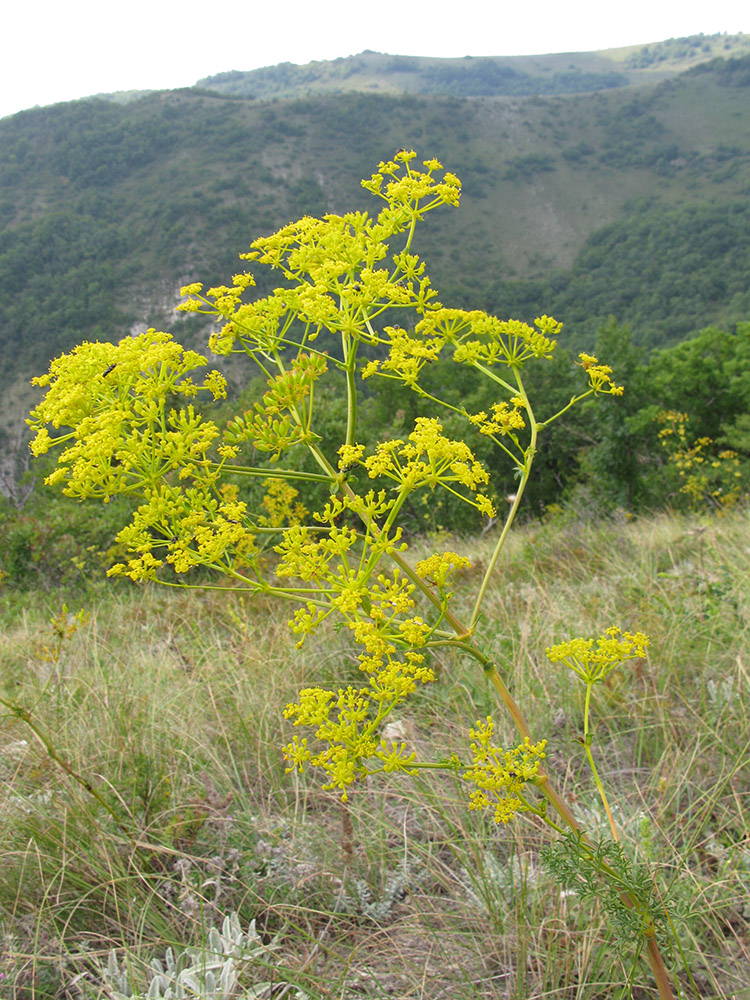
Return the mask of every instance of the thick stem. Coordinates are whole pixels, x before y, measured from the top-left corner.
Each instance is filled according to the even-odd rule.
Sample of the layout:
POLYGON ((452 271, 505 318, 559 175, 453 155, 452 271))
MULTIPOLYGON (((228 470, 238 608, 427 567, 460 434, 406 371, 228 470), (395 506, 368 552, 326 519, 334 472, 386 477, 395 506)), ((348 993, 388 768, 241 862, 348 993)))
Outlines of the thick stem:
POLYGON ((648 960, 655 978, 661 1000, 674 1000, 674 994, 672 990, 670 980, 659 951, 655 938, 648 938, 647 947, 648 960))
POLYGON ((511 716, 522 739, 531 741, 531 734, 523 714, 504 683, 497 670, 494 666, 489 670, 485 670, 486 675, 495 688, 511 716))
POLYGON ((577 833, 582 832, 582 829, 568 805, 559 793, 555 790, 546 774, 542 774, 537 776, 535 783, 540 792, 561 817, 569 828, 577 833))

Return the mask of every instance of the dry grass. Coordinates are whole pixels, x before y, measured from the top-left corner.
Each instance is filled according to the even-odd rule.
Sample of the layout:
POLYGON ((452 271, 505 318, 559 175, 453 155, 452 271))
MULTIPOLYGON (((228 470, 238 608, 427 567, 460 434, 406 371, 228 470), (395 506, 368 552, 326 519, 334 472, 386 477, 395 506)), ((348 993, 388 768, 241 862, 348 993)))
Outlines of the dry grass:
MULTIPOLYGON (((165 945, 199 942, 206 927, 234 909, 279 945, 269 960, 279 984, 296 983, 313 998, 548 998, 592 1000, 656 996, 645 963, 618 953, 598 904, 563 895, 539 863, 538 849, 548 835, 522 820, 504 829, 469 811, 461 783, 441 776, 417 786, 399 779, 362 787, 345 814, 338 798, 285 771, 278 747, 289 735, 280 713, 302 685, 339 683, 355 676, 351 650, 337 633, 321 634, 299 654, 285 625, 288 609, 214 594, 137 588, 88 594, 89 624, 70 639, 52 682, 42 654, 55 597, 5 595, 0 650, 3 696, 29 708, 63 759, 98 790, 132 835, 129 839, 100 805, 51 760, 21 721, 6 716, 0 729, 0 830, 5 854, 0 879, 0 989, 15 1000, 107 996, 96 962, 114 948, 129 956, 135 978, 165 945)), ((748 515, 740 513, 706 524, 666 517, 623 523, 535 527, 519 530, 503 560, 481 624, 483 636, 539 737, 549 739, 551 769, 592 831, 606 832, 578 743, 582 714, 581 691, 544 657, 545 646, 575 634, 597 634, 612 623, 650 633, 651 658, 613 676, 596 698, 596 752, 628 849, 651 866, 675 897, 675 920, 700 998, 750 999, 749 644, 748 515)), ((439 680, 414 698, 400 720, 405 739, 427 757, 465 748, 467 726, 496 708, 480 672, 456 656, 443 653, 437 661, 439 680)), ((490 539, 452 542, 479 563, 489 557, 490 539)), ((477 568, 460 581, 459 607, 479 579, 477 568)), ((666 958, 687 989, 679 954, 666 958)))

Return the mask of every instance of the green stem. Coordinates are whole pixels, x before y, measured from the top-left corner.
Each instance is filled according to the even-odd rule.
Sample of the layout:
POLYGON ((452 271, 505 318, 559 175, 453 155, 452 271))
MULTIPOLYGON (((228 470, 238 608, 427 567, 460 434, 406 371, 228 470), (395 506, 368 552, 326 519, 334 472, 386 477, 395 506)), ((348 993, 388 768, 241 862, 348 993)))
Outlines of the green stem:
MULTIPOLYGON (((311 454, 324 473, 323 481, 330 482, 335 482, 337 478, 336 472, 318 447, 312 442, 306 439, 305 444, 311 454)), ((289 412, 299 428, 307 433, 306 423, 295 404, 289 407, 289 412)), ((278 368, 283 374, 287 371, 280 356, 277 353, 274 358, 278 368)))
POLYGON ((598 773, 591 749, 592 736, 589 729, 590 697, 591 699, 592 684, 588 683, 586 689, 584 720, 584 747, 591 771, 602 802, 605 809, 614 841, 619 843, 619 836, 609 804, 605 789, 598 773))
POLYGON ((589 391, 578 396, 574 396, 567 405, 543 422, 538 425, 539 429, 543 429, 556 420, 566 412, 573 406, 585 398, 592 394, 594 390, 590 389, 589 391))
POLYGON ((236 475, 244 475, 248 476, 302 480, 328 483, 335 482, 335 476, 304 472, 298 472, 294 470, 262 467, 253 467, 235 466, 219 463, 209 463, 213 468, 220 468, 224 472, 236 475))
POLYGON ((518 390, 524 401, 528 415, 531 428, 531 437, 530 442, 525 452, 525 459, 521 479, 511 508, 486 570, 478 592, 471 618, 469 628, 472 632, 477 623, 490 579, 503 548, 521 502, 525 488, 529 478, 535 454, 538 434, 538 428, 519 373, 515 372, 515 376, 518 384, 518 390))
POLYGON ((489 562, 478 592, 470 621, 469 628, 472 632, 478 621, 481 612, 481 608, 495 567, 503 548, 522 498, 529 475, 529 463, 527 463, 515 497, 499 538, 489 562))
POLYGON ((356 351, 357 345, 342 331, 342 347, 346 379, 347 395, 347 426, 345 444, 350 445, 355 443, 357 416, 357 390, 355 377, 356 351))
POLYGON ((476 362, 474 365, 475 368, 487 377, 508 391, 515 394, 517 389, 496 375, 493 371, 480 363, 476 362))
POLYGON ((411 221, 408 236, 405 242, 402 252, 407 253, 409 252, 415 231, 417 219, 417 213, 414 211, 411 221))

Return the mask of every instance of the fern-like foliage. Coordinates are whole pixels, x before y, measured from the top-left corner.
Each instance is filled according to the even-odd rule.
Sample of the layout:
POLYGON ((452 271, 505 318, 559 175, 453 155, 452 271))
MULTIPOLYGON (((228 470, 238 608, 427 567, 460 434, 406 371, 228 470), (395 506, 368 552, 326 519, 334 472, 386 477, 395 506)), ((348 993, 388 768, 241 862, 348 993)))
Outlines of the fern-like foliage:
MULTIPOLYGON (((277 944, 275 939, 269 944, 265 944, 258 933, 253 919, 244 933, 235 912, 224 918, 221 931, 211 927, 201 948, 186 948, 178 953, 171 947, 167 948, 163 962, 155 958, 150 963, 150 983, 145 993, 133 989, 126 967, 121 969, 115 951, 111 951, 102 973, 113 1000, 260 1000, 271 995, 273 984, 267 981, 246 985, 242 983, 254 965, 267 969, 270 964, 269 959, 277 944)), ((307 1000, 307 996, 299 989, 289 995, 296 1000, 307 1000)))

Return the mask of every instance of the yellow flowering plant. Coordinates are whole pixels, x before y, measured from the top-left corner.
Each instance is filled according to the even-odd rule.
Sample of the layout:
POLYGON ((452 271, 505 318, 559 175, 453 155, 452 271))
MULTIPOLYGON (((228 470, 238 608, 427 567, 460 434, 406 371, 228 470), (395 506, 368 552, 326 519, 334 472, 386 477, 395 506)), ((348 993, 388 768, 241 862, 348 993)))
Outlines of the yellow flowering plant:
POLYGON ((742 495, 742 478, 739 455, 730 449, 718 450, 714 441, 709 437, 701 437, 689 442, 687 428, 689 416, 685 413, 670 410, 658 412, 656 419, 663 427, 659 432, 659 439, 667 454, 669 466, 676 470, 680 483, 679 492, 687 497, 690 508, 695 511, 711 509, 719 512, 730 509, 738 503, 742 495))
MULTIPOLYGON (((182 312, 204 314, 216 323, 208 345, 216 355, 245 354, 257 365, 268 386, 260 401, 221 428, 198 412, 195 399, 225 397, 225 380, 214 370, 198 382, 193 374, 206 359, 177 345, 168 334, 154 330, 110 344, 88 343, 53 361, 48 374, 34 380, 47 394, 30 416, 35 455, 59 447, 59 464, 47 481, 74 497, 107 500, 119 493, 133 493, 142 501, 117 537, 129 555, 108 573, 180 587, 204 585, 207 572, 226 577, 224 589, 264 595, 295 605, 288 620, 300 646, 329 620, 345 631, 357 647, 362 684, 334 690, 307 688, 283 713, 298 731, 283 749, 290 769, 316 769, 345 802, 355 784, 379 772, 417 773, 424 768, 448 768, 470 785, 470 809, 489 809, 500 824, 523 812, 555 829, 573 831, 575 856, 601 880, 621 908, 639 914, 637 937, 646 949, 662 997, 673 996, 656 941, 657 912, 643 882, 626 878, 586 835, 544 769, 545 740, 536 740, 493 660, 484 652, 479 619, 490 580, 520 505, 543 432, 571 407, 590 396, 622 394, 610 368, 591 355, 580 354, 581 389, 561 410, 540 416, 524 385, 524 367, 552 357, 562 324, 545 314, 528 323, 443 306, 412 244, 416 228, 427 212, 460 203, 460 180, 434 159, 417 164, 415 152, 401 150, 362 184, 382 205, 376 216, 361 212, 302 219, 252 244, 243 261, 275 270, 280 282, 268 296, 252 299, 253 275, 245 269, 227 284, 206 289, 198 282, 183 287, 182 312), (516 492, 465 618, 452 607, 456 574, 470 565, 466 557, 447 550, 413 563, 399 522, 409 498, 444 492, 475 509, 477 517, 496 517, 490 474, 466 442, 444 433, 442 411, 489 438, 506 458, 517 478, 516 492), (458 750, 448 761, 421 761, 406 746, 383 739, 384 724, 396 707, 433 679, 430 652, 448 646, 475 660, 519 731, 516 746, 497 746, 492 716, 469 731, 468 760, 458 750), (357 433, 362 380, 391 379, 432 402, 435 415, 417 418, 412 432, 367 448, 357 433), (420 382, 424 367, 445 357, 489 381, 496 398, 487 411, 472 413, 429 392, 420 382), (344 440, 327 440, 315 405, 321 384, 338 378, 347 402, 344 440), (242 481, 260 481, 267 493, 255 508, 242 499, 242 481), (329 499, 310 514, 305 490, 323 485, 329 499), (243 452, 266 456, 258 466, 242 464, 243 452), (311 458, 315 472, 302 467, 301 455, 311 458)), ((641 653, 647 640, 612 630, 599 641, 577 640, 549 651, 552 659, 566 662, 586 683, 586 740, 591 687, 619 662, 641 653)))
POLYGON ((644 658, 649 644, 648 637, 642 633, 623 633, 617 626, 611 626, 597 640, 578 638, 548 648, 546 652, 550 662, 565 664, 586 686, 584 714, 584 735, 582 740, 595 783, 605 810, 615 843, 620 840, 606 793, 598 773, 591 749, 593 735, 590 726, 590 713, 592 689, 597 684, 603 684, 610 672, 627 660, 644 658))

